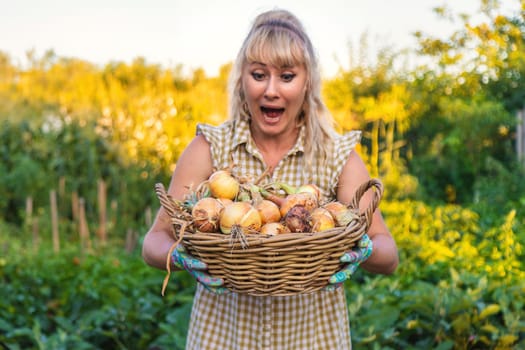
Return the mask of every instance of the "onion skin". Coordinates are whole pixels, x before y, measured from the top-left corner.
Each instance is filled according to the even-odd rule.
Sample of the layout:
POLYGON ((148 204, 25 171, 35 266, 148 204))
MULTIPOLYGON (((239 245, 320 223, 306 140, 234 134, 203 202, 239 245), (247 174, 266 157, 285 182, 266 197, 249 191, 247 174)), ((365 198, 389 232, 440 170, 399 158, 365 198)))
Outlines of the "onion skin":
POLYGON ((213 173, 208 179, 209 187, 211 193, 213 197, 218 198, 224 198, 233 200, 239 192, 240 186, 239 181, 232 176, 228 171, 224 170, 218 170, 213 173))
POLYGON ((298 187, 297 188, 285 183, 278 183, 278 186, 283 190, 284 190, 287 195, 301 193, 311 193, 315 195, 318 200, 322 199, 321 198, 321 192, 320 188, 316 185, 312 183, 302 185, 298 187))
POLYGON ((225 207, 220 216, 220 231, 226 234, 230 234, 235 226, 242 228, 246 233, 250 233, 250 231, 258 231, 262 224, 259 212, 248 202, 233 202, 225 207))
POLYGON ((273 202, 269 200, 264 199, 256 204, 255 203, 255 207, 258 211, 261 217, 262 226, 267 223, 277 222, 281 219, 281 215, 279 207, 273 202))
POLYGON ((218 201, 225 207, 233 202, 231 199, 223 198, 217 198, 218 201))
POLYGON ((320 188, 317 185, 313 184, 306 184, 301 186, 297 189, 297 193, 310 193, 314 194, 318 201, 321 199, 321 192, 320 188))
POLYGON ((194 206, 192 210, 192 216, 194 225, 197 230, 203 232, 208 233, 219 232, 219 224, 220 216, 225 207, 221 202, 214 198, 210 197, 206 197, 199 200, 194 206))
POLYGON ((303 205, 296 205, 289 209, 284 218, 285 225, 289 228, 291 232, 297 233, 306 232, 311 232, 312 228, 311 223, 311 219, 309 210, 303 205))
POLYGON ((320 207, 315 209, 311 212, 311 216, 312 232, 318 232, 334 228, 335 226, 335 220, 327 209, 320 207))
POLYGON ((318 207, 318 201, 314 194, 307 192, 303 192, 301 193, 297 193, 288 195, 285 199, 284 203, 280 207, 282 217, 285 217, 289 210, 293 207, 297 205, 302 205, 308 212, 318 207))
POLYGON ((336 226, 346 226, 353 220, 358 218, 358 215, 354 211, 350 209, 345 205, 337 201, 333 201, 323 205, 323 208, 327 209, 330 213, 336 222, 336 226))
POLYGON ((270 222, 265 224, 261 227, 260 232, 261 234, 272 235, 276 235, 286 233, 291 233, 290 229, 286 226, 279 222, 270 222))

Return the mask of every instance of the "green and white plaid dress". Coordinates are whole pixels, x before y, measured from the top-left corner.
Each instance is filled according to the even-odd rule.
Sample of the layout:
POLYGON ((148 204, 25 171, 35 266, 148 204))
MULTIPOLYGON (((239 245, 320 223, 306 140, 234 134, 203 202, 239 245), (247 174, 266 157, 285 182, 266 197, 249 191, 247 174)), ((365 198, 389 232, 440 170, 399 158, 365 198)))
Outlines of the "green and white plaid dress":
MULTIPOLYGON (((254 350, 309 350, 351 349, 350 331, 345 294, 343 288, 332 291, 321 291, 303 295, 280 297, 258 297, 234 293, 223 295, 212 294, 199 284, 194 299, 187 341, 187 349, 254 350)), ((307 183, 313 183, 319 186, 325 199, 334 199, 339 175, 350 153, 359 142, 362 134, 358 131, 353 131, 337 138, 330 154, 329 166, 322 167, 315 164, 305 165, 303 155, 304 133, 302 130, 296 144, 274 170, 271 175, 273 180, 297 186, 307 183)), ((229 121, 219 126, 200 124, 197 128, 197 134, 203 134, 210 144, 214 168, 225 168, 230 165, 233 159, 236 165, 234 173, 257 178, 266 170, 266 166, 250 135, 248 124, 244 122, 233 122, 229 121)))

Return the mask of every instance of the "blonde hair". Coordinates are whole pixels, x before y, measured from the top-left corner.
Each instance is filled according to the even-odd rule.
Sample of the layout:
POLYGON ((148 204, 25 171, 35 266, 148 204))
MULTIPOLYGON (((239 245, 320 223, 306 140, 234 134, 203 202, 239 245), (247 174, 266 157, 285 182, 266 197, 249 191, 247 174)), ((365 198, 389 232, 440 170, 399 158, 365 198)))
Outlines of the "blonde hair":
POLYGON ((299 122, 305 125, 305 156, 307 165, 311 165, 314 157, 320 158, 322 164, 324 164, 335 134, 333 117, 329 112, 321 98, 321 78, 318 60, 311 42, 301 22, 289 11, 279 9, 265 12, 256 17, 249 32, 240 49, 231 71, 230 80, 230 118, 234 120, 249 119, 248 111, 244 108, 245 102, 241 82, 243 69, 245 65, 255 61, 264 62, 277 67, 300 65, 304 65, 307 73, 307 86, 303 108, 299 122))

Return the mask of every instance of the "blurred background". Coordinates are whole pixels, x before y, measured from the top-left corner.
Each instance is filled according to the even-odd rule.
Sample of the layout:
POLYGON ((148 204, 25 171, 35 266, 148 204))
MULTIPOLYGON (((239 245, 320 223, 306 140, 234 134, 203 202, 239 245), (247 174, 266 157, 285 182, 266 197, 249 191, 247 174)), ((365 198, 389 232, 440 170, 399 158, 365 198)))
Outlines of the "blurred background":
MULTIPOLYGON (((41 2, 26 0, 1 4, 0 33, 0 348, 8 349, 183 349, 195 283, 186 272, 173 273, 164 298, 160 293, 164 272, 147 267, 140 256, 141 240, 160 205, 153 189, 156 182, 167 184, 181 152, 195 134, 196 123, 218 124, 227 119, 227 82, 231 64, 255 14, 276 6, 272 2, 141 1, 41 2)), ((365 133, 360 151, 373 177, 381 177, 386 187, 381 208, 399 247, 401 262, 395 276, 376 276, 360 271, 346 286, 353 342, 356 349, 525 349, 524 296, 525 180, 525 2, 518 0, 418 1, 332 1, 317 3, 285 1, 278 6, 293 11, 303 21, 318 51, 323 71, 323 95, 342 133, 359 128, 365 133)))

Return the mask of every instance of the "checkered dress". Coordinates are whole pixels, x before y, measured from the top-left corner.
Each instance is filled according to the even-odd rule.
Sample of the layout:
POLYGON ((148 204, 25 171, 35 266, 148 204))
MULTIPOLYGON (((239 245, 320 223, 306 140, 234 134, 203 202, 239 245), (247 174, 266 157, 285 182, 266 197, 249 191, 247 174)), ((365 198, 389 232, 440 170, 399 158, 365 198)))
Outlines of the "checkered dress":
MULTIPOLYGON (((187 349, 248 350, 309 350, 351 349, 350 330, 344 289, 340 288, 333 292, 321 291, 303 295, 280 297, 258 297, 234 293, 223 295, 216 295, 208 291, 198 284, 194 300, 187 342, 187 349)), ((307 183, 315 183, 321 188, 323 196, 327 199, 335 198, 338 177, 350 153, 359 141, 361 134, 357 131, 351 132, 337 138, 330 154, 329 166, 322 167, 313 164, 305 170, 303 154, 304 132, 301 131, 297 143, 273 171, 272 178, 295 186, 307 183)), ((197 126, 197 134, 203 134, 211 145, 213 164, 218 169, 227 167, 234 158, 236 165, 234 172, 256 178, 266 169, 262 157, 251 138, 247 122, 227 122, 217 127, 203 124, 197 126)))

